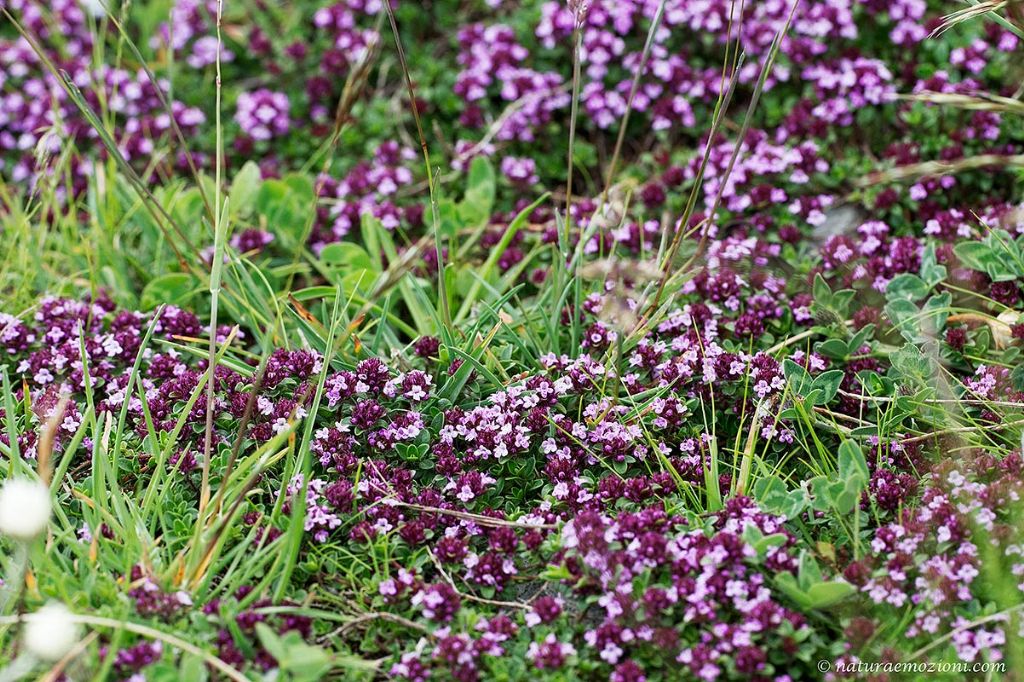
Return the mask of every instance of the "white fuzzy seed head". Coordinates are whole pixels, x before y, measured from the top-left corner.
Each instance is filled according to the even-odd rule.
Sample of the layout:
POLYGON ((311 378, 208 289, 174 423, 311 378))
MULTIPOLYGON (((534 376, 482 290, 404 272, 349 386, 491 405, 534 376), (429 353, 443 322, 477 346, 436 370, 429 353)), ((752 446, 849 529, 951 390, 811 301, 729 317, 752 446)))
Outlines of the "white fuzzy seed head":
POLYGON ((99 19, 105 16, 107 12, 102 1, 100 0, 81 0, 81 4, 84 10, 89 13, 93 17, 99 19))
POLYGON ((31 541, 45 530, 50 518, 52 506, 49 490, 41 483, 24 479, 8 479, 0 489, 0 533, 21 541, 31 541))
POLYGON ((67 654, 79 639, 79 625, 74 622, 72 613, 60 602, 50 602, 31 615, 25 616, 24 643, 27 652, 44 661, 57 661, 67 654))

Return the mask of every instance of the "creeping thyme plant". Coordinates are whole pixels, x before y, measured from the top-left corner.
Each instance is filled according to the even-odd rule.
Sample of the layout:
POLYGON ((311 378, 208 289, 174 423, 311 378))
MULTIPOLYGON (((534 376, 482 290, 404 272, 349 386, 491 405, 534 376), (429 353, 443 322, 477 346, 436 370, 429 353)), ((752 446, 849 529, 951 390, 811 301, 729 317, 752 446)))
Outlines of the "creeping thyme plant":
POLYGON ((940 672, 947 679, 1014 679, 1024 667, 1024 175, 1024 3, 929 0, 467 0, 144 0, 0 0, 0 680, 608 680, 612 681, 886 679, 940 672))

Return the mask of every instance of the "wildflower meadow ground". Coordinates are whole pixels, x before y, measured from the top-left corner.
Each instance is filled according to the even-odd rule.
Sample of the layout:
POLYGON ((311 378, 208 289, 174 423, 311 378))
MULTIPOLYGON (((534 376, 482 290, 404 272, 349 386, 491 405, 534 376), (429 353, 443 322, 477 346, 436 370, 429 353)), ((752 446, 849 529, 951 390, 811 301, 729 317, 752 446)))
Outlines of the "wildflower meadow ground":
POLYGON ((1008 0, 0 0, 0 681, 353 680, 440 681, 1023 680, 1024 664, 1024 2, 1008 0))

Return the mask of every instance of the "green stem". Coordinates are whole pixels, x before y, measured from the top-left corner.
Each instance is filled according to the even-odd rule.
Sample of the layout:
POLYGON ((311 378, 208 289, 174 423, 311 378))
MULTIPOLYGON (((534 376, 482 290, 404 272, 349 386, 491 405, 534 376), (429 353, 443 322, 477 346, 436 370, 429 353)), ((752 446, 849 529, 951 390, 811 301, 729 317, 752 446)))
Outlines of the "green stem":
POLYGON ((207 402, 201 489, 199 511, 201 517, 210 499, 210 465, 212 446, 215 388, 216 384, 215 375, 217 358, 216 347, 216 339, 218 312, 218 305, 226 228, 226 222, 222 213, 223 134, 221 118, 221 100, 222 92, 221 69, 221 51, 222 43, 221 28, 223 8, 223 0, 218 0, 216 23, 217 50, 215 60, 216 77, 215 82, 215 121, 216 139, 215 162, 214 213, 214 252, 211 267, 210 292, 211 296, 208 355, 210 379, 207 385, 207 402))
MULTIPOLYGON (((175 636, 145 625, 109 618, 79 614, 71 614, 68 619, 78 624, 117 629, 122 629, 147 638, 162 641, 185 652, 202 658, 207 664, 216 669, 228 678, 237 682, 249 682, 248 678, 218 657, 199 648, 186 641, 175 636)), ((12 625, 18 622, 32 619, 32 613, 21 617, 9 616, 0 618, 0 625, 12 625)))
POLYGON ((571 227, 570 213, 572 197, 572 185, 574 165, 574 148, 581 80, 580 69, 580 50, 582 38, 582 27, 578 25, 573 35, 573 76, 568 149, 567 154, 567 170, 565 216, 566 243, 568 244, 571 227))

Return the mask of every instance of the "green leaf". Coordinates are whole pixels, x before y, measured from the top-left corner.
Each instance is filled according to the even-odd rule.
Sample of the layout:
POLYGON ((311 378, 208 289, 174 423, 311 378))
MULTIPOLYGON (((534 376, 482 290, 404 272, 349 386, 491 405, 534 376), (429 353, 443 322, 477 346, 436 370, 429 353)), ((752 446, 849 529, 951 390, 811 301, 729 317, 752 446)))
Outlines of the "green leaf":
POLYGON ((788 490, 785 483, 778 477, 773 475, 758 479, 753 488, 754 497, 762 507, 768 509, 784 500, 788 494, 788 490))
POLYGON ((1013 369, 1010 376, 1011 382, 1015 390, 1020 391, 1024 391, 1024 363, 1019 363, 1013 369))
POLYGON ((822 582, 822 576, 820 568, 813 556, 810 552, 805 550, 801 552, 799 563, 798 582, 802 589, 806 590, 812 585, 822 582))
POLYGON ((262 645, 273 658, 280 663, 287 659, 287 651, 283 642, 276 632, 264 623, 257 623, 256 628, 258 637, 262 645))
POLYGON ((549 565, 541 572, 539 577, 544 580, 555 581, 562 582, 560 581, 571 579, 572 575, 568 569, 563 563, 559 565, 549 565))
MULTIPOLYGON (((314 197, 315 189, 313 181, 309 175, 302 173, 289 173, 283 177, 283 181, 295 197, 299 199, 311 201, 314 197)), ((312 209, 312 206, 307 207, 312 209)))
POLYGON ((855 587, 847 582, 839 581, 830 581, 828 582, 820 582, 810 585, 806 590, 806 595, 809 599, 809 607, 817 609, 824 608, 832 605, 858 592, 855 587))
POLYGON ((369 254, 359 245, 349 242, 337 242, 325 246, 321 252, 320 259, 328 268, 338 268, 350 271, 363 269, 377 271, 378 269, 369 254))
POLYGON ((800 396, 805 396, 811 389, 813 381, 809 373, 800 365, 792 360, 787 358, 783 364, 783 371, 794 393, 800 396))
POLYGON ((921 323, 923 319, 920 308, 913 301, 903 298, 897 298, 890 301, 885 307, 885 313, 906 340, 911 343, 918 344, 922 339, 922 327, 921 323))
POLYGON ((299 682, 313 682, 320 679, 332 666, 331 658, 323 649, 306 644, 297 632, 291 631, 280 637, 266 623, 256 623, 257 634, 264 647, 278 663, 282 673, 287 673, 289 679, 299 682))
POLYGON ((818 344, 816 349, 818 353, 832 359, 845 359, 849 353, 848 344, 844 341, 840 339, 829 339, 818 344))
POLYGON ((744 542, 753 547, 757 543, 763 539, 764 535, 755 524, 749 522, 744 525, 743 531, 741 536, 744 542))
MULTIPOLYGON (((520 211, 509 224, 498 243, 492 247, 486 261, 478 272, 469 272, 473 276, 464 295, 463 301, 455 317, 456 322, 464 320, 477 300, 481 298, 480 293, 484 282, 488 282, 495 277, 495 269, 502 255, 536 208, 549 196, 546 192, 542 197, 529 206, 520 211)), ((505 292, 497 291, 499 295, 505 292)))
POLYGON ((178 680, 193 680, 196 682, 204 682, 209 679, 207 670, 204 660, 198 656, 186 653, 182 655, 181 661, 178 671, 179 675, 178 680))
POLYGON ((840 445, 838 453, 838 467, 840 478, 847 479, 855 476, 859 476, 866 482, 869 477, 869 473, 864 454, 860 446, 854 440, 846 440, 840 445))
POLYGON ((901 298, 913 301, 919 300, 927 295, 930 288, 928 284, 918 276, 913 274, 905 273, 897 276, 890 281, 886 288, 886 294, 889 299, 897 299, 901 298))
POLYGON ((801 488, 797 488, 789 493, 785 505, 781 508, 779 513, 789 519, 793 519, 800 515, 806 507, 809 501, 806 492, 801 488))
MULTIPOLYGON (((172 206, 171 211, 178 222, 190 237, 196 239, 205 239, 206 235, 203 232, 204 219, 206 210, 202 195, 197 186, 174 195, 165 191, 160 193, 160 200, 162 204, 172 206)), ((153 229, 157 229, 156 224, 148 220, 148 214, 144 214, 146 224, 152 225, 153 229)))
POLYGON ((845 375, 843 371, 837 369, 827 371, 814 378, 811 387, 812 390, 820 391, 821 393, 814 404, 826 404, 834 398, 838 391, 845 375))
POLYGON ((923 354, 918 346, 908 342, 898 350, 890 354, 890 361, 892 365, 892 369, 895 373, 894 379, 904 387, 928 386, 932 377, 938 374, 929 357, 923 354))
POLYGON ((996 261, 996 256, 988 246, 981 242, 973 241, 975 242, 963 242, 954 246, 954 252, 963 265, 972 269, 984 272, 987 270, 988 265, 996 261))
POLYGON ((831 482, 826 476, 817 476, 810 479, 807 483, 810 489, 812 497, 811 502, 812 508, 818 511, 828 511, 833 505, 833 495, 830 488, 831 482))
POLYGON ((492 163, 488 157, 482 155, 474 158, 471 163, 468 175, 468 186, 467 191, 475 193, 489 201, 493 202, 495 194, 496 182, 495 172, 492 163))
POLYGON ((782 515, 789 519, 794 518, 804 510, 808 501, 805 491, 800 488, 789 491, 783 481, 776 476, 768 476, 758 480, 753 487, 753 494, 760 507, 771 513, 782 515))
POLYGON ((776 587, 802 609, 810 608, 811 599, 800 586, 796 578, 790 572, 785 572, 776 575, 775 580, 776 587))
POLYGON ((336 288, 331 286, 312 286, 295 291, 291 296, 296 300, 303 302, 311 300, 315 300, 333 297, 336 293, 336 288))
POLYGON ((254 202, 262 183, 261 173, 258 165, 252 161, 247 161, 235 176, 230 188, 230 207, 232 212, 237 215, 244 215, 251 212, 255 207, 254 202))
POLYGON ((846 515, 851 513, 856 507, 860 499, 860 490, 862 486, 862 481, 856 479, 851 479, 846 482, 838 481, 832 484, 832 492, 833 506, 839 515, 846 515))
POLYGON ((832 302, 832 294, 831 289, 821 274, 819 273, 815 275, 812 291, 813 298, 815 302, 823 306, 830 306, 832 302))
POLYGON ((943 329, 949 316, 950 308, 952 304, 952 295, 949 291, 931 296, 925 303, 922 308, 923 319, 921 323, 922 334, 928 337, 933 338, 938 335, 940 329, 943 329))
POLYGON ((150 310, 161 304, 168 304, 180 307, 185 307, 196 292, 197 285, 195 279, 188 273, 169 273, 151 280, 144 288, 141 297, 141 307, 145 310, 150 310))
POLYGON ((459 207, 459 215, 469 226, 481 226, 486 224, 490 218, 494 203, 496 191, 496 182, 494 169, 489 159, 484 156, 477 156, 472 160, 468 175, 468 183, 464 198, 459 207))
POLYGON ((891 396, 895 391, 895 383, 889 377, 881 375, 872 370, 861 370, 857 375, 858 380, 863 388, 866 395, 875 396, 891 396))
POLYGON ((847 343, 849 354, 856 354, 864 344, 873 337, 875 330, 875 324, 868 324, 859 330, 847 343))
POLYGON ((349 293, 356 291, 369 292, 379 273, 379 268, 372 257, 359 245, 349 242, 337 242, 327 246, 322 250, 320 258, 325 267, 331 275, 332 281, 342 285, 344 292, 349 293))
POLYGON ((781 547, 787 542, 787 536, 782 533, 777 533, 771 535, 765 536, 752 545, 759 556, 765 556, 768 550, 775 547, 781 547))
POLYGON ((459 214, 459 206, 453 199, 446 197, 442 197, 438 202, 438 217, 440 224, 440 230, 442 234, 452 239, 457 233, 461 224, 461 218, 459 214))
POLYGON ((311 179, 301 174, 291 174, 282 179, 265 180, 257 192, 255 205, 257 213, 266 218, 268 229, 275 234, 285 238, 286 244, 293 246, 300 244, 310 223, 315 206, 314 187, 311 179))
POLYGON ((833 294, 833 308, 839 316, 844 319, 848 317, 847 313, 849 306, 853 299, 857 294, 856 290, 848 289, 844 289, 833 294))
POLYGON ((938 264, 936 254, 935 246, 931 244, 926 247, 922 256, 921 277, 930 288, 935 286, 940 283, 946 278, 947 274, 945 266, 938 264))

